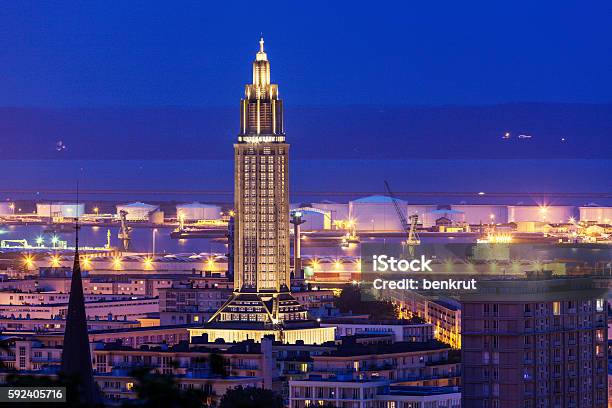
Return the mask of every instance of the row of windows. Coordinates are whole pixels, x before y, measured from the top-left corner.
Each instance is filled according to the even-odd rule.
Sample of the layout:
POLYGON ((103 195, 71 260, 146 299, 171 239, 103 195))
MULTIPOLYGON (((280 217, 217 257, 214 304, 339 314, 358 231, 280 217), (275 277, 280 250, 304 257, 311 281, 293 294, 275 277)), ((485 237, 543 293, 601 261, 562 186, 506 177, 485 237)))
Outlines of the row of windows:
POLYGON ((266 163, 264 162, 273 163, 273 157, 263 157, 259 155, 269 156, 274 154, 274 153, 278 154, 281 161, 285 161, 284 160, 285 149, 281 147, 276 150, 272 150, 271 148, 267 146, 260 150, 256 150, 255 147, 250 147, 242 151, 245 163, 256 163, 257 157, 259 157, 261 163, 266 163))

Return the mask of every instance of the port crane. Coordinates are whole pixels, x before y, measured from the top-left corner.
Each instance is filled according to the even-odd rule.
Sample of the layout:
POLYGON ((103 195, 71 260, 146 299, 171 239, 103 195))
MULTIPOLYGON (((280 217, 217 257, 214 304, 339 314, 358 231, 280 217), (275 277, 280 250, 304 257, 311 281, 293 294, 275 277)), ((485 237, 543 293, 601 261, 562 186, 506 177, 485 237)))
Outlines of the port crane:
POLYGON ((132 227, 127 225, 127 211, 121 210, 119 213, 121 225, 120 230, 118 234, 118 238, 122 241, 124 250, 128 250, 131 237, 132 227))
POLYGON ((420 240, 416 229, 418 222, 418 214, 409 215, 410 225, 400 207, 397 199, 391 189, 388 182, 385 179, 384 183, 387 191, 393 203, 396 212, 401 224, 404 231, 407 235, 407 239, 405 242, 409 249, 412 256, 414 252, 414 246, 420 245, 420 240))

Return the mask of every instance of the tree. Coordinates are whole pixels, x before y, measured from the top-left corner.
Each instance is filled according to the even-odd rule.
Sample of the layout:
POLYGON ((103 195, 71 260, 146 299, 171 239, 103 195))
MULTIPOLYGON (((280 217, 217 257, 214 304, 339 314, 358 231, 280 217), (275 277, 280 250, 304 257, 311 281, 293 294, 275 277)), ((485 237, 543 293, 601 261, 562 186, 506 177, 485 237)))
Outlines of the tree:
POLYGON ((397 308, 392 302, 384 300, 365 300, 361 288, 355 285, 349 284, 344 286, 339 296, 334 299, 335 306, 342 312, 346 313, 351 312, 357 314, 369 314, 372 319, 377 320, 394 319, 398 318, 398 312, 397 308))
POLYGON ((128 401, 123 404, 124 408, 132 407, 157 408, 157 407, 172 408, 207 408, 210 406, 205 403, 209 400, 210 393, 204 390, 191 389, 185 390, 180 390, 173 375, 169 375, 156 373, 151 367, 137 367, 132 370, 130 374, 135 379, 134 390, 138 397, 136 401, 128 401))
POLYGON ((211 353, 209 359, 210 370, 212 374, 217 375, 222 377, 226 377, 228 375, 225 366, 225 360, 223 356, 219 354, 215 353, 211 353))
POLYGON ((228 390, 223 396, 220 401, 218 408, 283 408, 284 406, 282 398, 271 390, 254 387, 245 387, 240 386, 228 390))

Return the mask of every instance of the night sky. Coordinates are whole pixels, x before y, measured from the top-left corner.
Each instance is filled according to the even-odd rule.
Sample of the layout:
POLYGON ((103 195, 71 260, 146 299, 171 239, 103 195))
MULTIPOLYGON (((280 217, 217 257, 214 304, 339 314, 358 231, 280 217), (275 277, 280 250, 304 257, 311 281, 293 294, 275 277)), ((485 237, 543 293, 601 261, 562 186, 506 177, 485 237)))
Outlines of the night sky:
POLYGON ((280 84, 281 96, 293 105, 477 105, 524 101, 600 103, 612 103, 612 46, 611 1, 538 1, 336 2, 326 1, 280 2, 148 1, 45 2, 5 1, 0 12, 0 76, 2 83, 0 106, 83 107, 144 107, 167 106, 200 107, 235 106, 242 93, 244 84, 250 80, 250 70, 260 32, 264 33, 274 81, 280 84))

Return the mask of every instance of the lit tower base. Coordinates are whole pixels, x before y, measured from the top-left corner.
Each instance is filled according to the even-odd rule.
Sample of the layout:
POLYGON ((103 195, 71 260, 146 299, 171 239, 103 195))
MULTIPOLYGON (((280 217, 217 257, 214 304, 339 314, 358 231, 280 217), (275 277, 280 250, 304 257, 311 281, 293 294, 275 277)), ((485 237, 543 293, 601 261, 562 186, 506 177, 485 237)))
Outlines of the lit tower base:
POLYGON ((288 161, 289 145, 285 141, 282 100, 278 99, 278 85, 270 83, 270 67, 262 38, 260 42, 260 49, 253 64, 253 82, 245 87, 245 96, 241 101, 241 125, 237 143, 234 144, 235 171, 234 280, 234 294, 212 317, 202 328, 190 329, 190 337, 206 334, 210 340, 223 339, 228 342, 252 339, 258 341, 266 335, 273 335, 276 340, 291 344, 301 340, 308 344, 318 344, 335 339, 335 328, 321 328, 316 321, 310 319, 306 310, 290 293, 289 188, 288 161))

